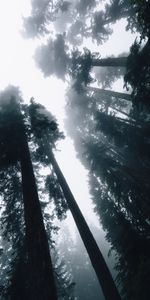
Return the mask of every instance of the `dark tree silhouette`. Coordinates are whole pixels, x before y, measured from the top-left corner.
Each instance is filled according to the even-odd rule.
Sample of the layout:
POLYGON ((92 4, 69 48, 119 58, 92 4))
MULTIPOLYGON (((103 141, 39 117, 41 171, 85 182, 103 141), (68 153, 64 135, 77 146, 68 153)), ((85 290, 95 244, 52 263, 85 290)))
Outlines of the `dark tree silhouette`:
MULTIPOLYGON (((51 164, 56 175, 58 180, 69 208, 72 214, 80 234, 87 251, 91 260, 91 262, 95 271, 104 294, 105 299, 111 299, 113 294, 113 299, 120 299, 120 297, 116 287, 114 283, 109 270, 102 255, 86 222, 79 208, 69 187, 58 165, 51 149, 51 137, 49 135, 49 129, 53 124, 53 119, 48 120, 48 118, 40 112, 39 112, 40 104, 39 107, 32 102, 30 106, 31 123, 35 125, 36 123, 36 127, 34 126, 34 132, 37 139, 37 143, 41 149, 42 146, 43 150, 43 154, 45 150, 45 155, 49 160, 49 164, 51 164), (39 128, 38 122, 39 118, 41 123, 39 128), (46 125, 47 127, 48 130, 46 130, 46 125), (49 138, 50 138, 50 142, 49 143, 49 138)), ((54 129, 57 131, 57 128, 54 129)))
POLYGON ((1 142, 3 146, 1 150, 1 165, 5 166, 13 165, 16 161, 20 162, 21 168, 24 211, 25 227, 25 238, 27 253, 27 264, 29 280, 28 295, 28 299, 47 299, 50 297, 57 299, 55 284, 51 259, 49 251, 49 247, 45 229, 39 200, 37 190, 28 144, 25 126, 23 117, 18 99, 11 95, 9 90, 3 93, 4 98, 1 102, 1 138, 1 142))
MULTIPOLYGON (((3 200, 1 204, 2 208, 1 220, 2 238, 2 243, 0 263, 2 268, 1 275, 1 297, 18 300, 21 299, 32 299, 37 296, 32 287, 32 292, 30 287, 33 274, 33 270, 30 268, 28 256, 30 255, 27 248, 26 230, 24 216, 24 211, 22 190, 21 173, 20 163, 18 161, 18 157, 15 156, 17 160, 15 163, 11 160, 6 165, 6 158, 8 162, 8 152, 7 156, 3 162, 3 167, 0 172, 0 195, 3 200)), ((61 191, 56 178, 52 172, 48 179, 41 177, 37 168, 37 163, 35 149, 32 144, 31 150, 32 162, 36 162, 36 167, 34 171, 36 172, 36 183, 40 182, 44 180, 48 190, 50 195, 50 201, 54 200, 55 206, 52 215, 44 212, 47 203, 41 199, 40 205, 41 205, 45 226, 48 236, 49 245, 53 255, 54 274, 57 288, 58 296, 59 299, 68 299, 68 297, 74 298, 73 294, 74 284, 71 277, 64 264, 55 253, 54 242, 52 236, 52 232, 57 232, 58 228, 52 224, 52 220, 54 221, 55 214, 59 220, 64 219, 67 206, 64 201, 64 197, 61 191)), ((28 137, 34 143, 33 139, 31 136, 31 129, 28 117, 28 106, 22 106, 23 112, 26 116, 25 119, 27 126, 28 137)), ((53 143, 63 135, 58 133, 53 135, 53 128, 51 131, 51 140, 53 143)), ((9 95, 5 92, 3 96, 4 100, 8 102, 6 107, 7 111, 10 105, 9 100, 9 95)), ((2 139, 3 127, 7 127, 5 123, 1 127, 1 142, 6 145, 6 141, 3 135, 2 139)), ((0 106, 3 110, 0 119, 6 121, 6 115, 4 116, 4 104, 0 106)), ((8 113, 8 120, 12 119, 12 111, 8 113)), ((11 87, 10 94, 14 92, 11 87)), ((8 127, 5 131, 8 135, 8 127)), ((42 191, 46 194, 46 188, 42 191)), ((32 231, 29 227, 28 229, 32 234, 32 231)), ((37 250, 34 247, 35 255, 37 250)), ((16 138, 13 132, 13 138, 16 138)), ((33 222, 30 226, 34 226, 33 222)), ((29 187, 29 180, 28 183, 28 191, 29 187)), ((18 92, 16 89, 16 95, 18 92)), ((42 152, 41 154, 41 160, 42 158, 42 152)))

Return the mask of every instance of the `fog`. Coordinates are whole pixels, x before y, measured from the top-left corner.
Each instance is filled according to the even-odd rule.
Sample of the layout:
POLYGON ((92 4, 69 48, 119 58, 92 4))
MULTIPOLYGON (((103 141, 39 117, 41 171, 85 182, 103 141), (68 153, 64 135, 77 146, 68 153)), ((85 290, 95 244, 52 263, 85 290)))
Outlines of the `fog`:
MULTIPOLYGON (((143 106, 134 106, 140 95, 145 95, 139 83, 138 88, 133 87, 137 84, 138 79, 132 82, 132 77, 130 65, 126 74, 126 65, 102 67, 100 60, 104 58, 127 57, 130 53, 132 44, 144 35, 140 26, 135 22, 132 13, 123 1, 122 10, 117 5, 114 14, 114 6, 117 1, 106 1, 101 5, 96 1, 65 1, 61 4, 56 0, 52 6, 50 1, 41 2, 36 0, 32 1, 15 0, 11 3, 7 0, 0 4, 0 37, 1 41, 0 62, 0 81, 1 85, 0 96, 4 95, 8 86, 14 89, 12 94, 17 95, 19 89, 24 100, 27 105, 32 97, 55 116, 60 130, 64 132, 65 140, 58 141, 54 153, 60 168, 77 203, 103 256, 114 281, 119 273, 117 288, 123 299, 131 299, 132 292, 135 296, 134 300, 139 300, 136 290, 141 277, 143 287, 144 287, 143 278, 147 258, 146 251, 140 249, 135 262, 140 264, 136 281, 136 269, 131 261, 137 248, 141 249, 142 242, 148 250, 149 244, 147 237, 147 227, 149 227, 149 218, 147 208, 147 195, 149 191, 149 184, 146 178, 149 174, 149 133, 148 124, 142 123, 144 119, 148 120, 148 110, 146 104, 139 114, 138 109, 143 106), (113 91, 133 94, 132 104, 120 97, 110 97, 86 90, 87 86, 113 91), (131 279, 133 282, 133 291, 127 288, 131 279), (132 244, 132 248, 124 252, 127 243, 132 244), (145 206, 143 209, 140 199, 144 199, 145 206), (73 86, 79 87, 77 91, 73 91, 73 86), (140 262, 140 253, 145 258, 140 262), (126 78, 126 88, 124 82, 124 74, 126 78), (94 63, 99 60, 99 66, 94 63), (144 134, 146 139, 141 139, 144 134), (134 277, 131 275, 133 269, 134 277)), ((102 290, 79 232, 69 210, 65 219, 61 221, 55 221, 60 228, 58 234, 54 234, 58 255, 64 262, 73 283, 73 294, 64 297, 60 295, 60 300, 72 299, 81 300, 106 300, 106 293, 102 290)), ((141 68, 133 72, 142 74, 141 68)), ((147 56, 149 62, 148 50, 144 50, 147 56)), ((148 93, 143 98, 148 99, 148 93)), ((137 46, 142 47, 144 42, 137 46)), ((143 293, 139 290, 139 296, 143 293)), ((147 35, 144 40, 148 40, 147 35)), ((136 50, 132 55, 140 50, 136 50)))

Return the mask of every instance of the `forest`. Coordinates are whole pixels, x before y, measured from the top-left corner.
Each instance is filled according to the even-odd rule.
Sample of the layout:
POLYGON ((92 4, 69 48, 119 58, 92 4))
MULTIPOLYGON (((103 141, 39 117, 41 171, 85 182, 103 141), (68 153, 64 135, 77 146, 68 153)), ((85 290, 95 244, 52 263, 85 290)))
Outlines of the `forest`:
MULTIPOLYGON (((5 25, 2 31, 10 42, 10 47, 4 44, 4 48, 9 48, 10 56, 15 53, 16 74, 20 64, 21 73, 14 79, 10 69, 6 77, 6 86, 0 76, 1 87, 0 94, 0 299, 6 300, 150 300, 150 183, 149 179, 150 173, 150 0, 28 0, 29 9, 27 13, 22 1, 15 0, 12 6, 17 15, 20 6, 21 27, 14 25, 19 38, 12 35, 12 43, 10 35, 5 32, 5 25), (69 138, 73 145, 75 156, 86 172, 90 203, 100 227, 96 227, 86 216, 82 208, 88 206, 86 198, 82 194, 82 175, 76 172, 70 158, 70 147, 66 148, 66 169, 68 168, 77 184, 80 201, 76 200, 76 194, 72 189, 57 157, 58 152, 64 161, 61 145, 69 138), (76 236, 74 239, 68 217, 71 212, 75 228, 76 236), (114 48, 118 54, 114 54, 109 43, 115 35, 116 41, 114 48), (34 76, 30 70, 28 54, 31 58, 35 71, 34 76), (49 108, 49 103, 58 113, 57 117, 49 108), (42 87, 45 81, 48 88, 46 92, 42 87), (131 42, 125 41, 125 37, 131 36, 131 42), (120 36, 115 33, 116 27, 121 32, 120 36), (41 88, 41 96, 38 101, 38 92, 41 88), (26 48, 19 46, 20 40, 26 48), (127 44, 125 49, 118 47, 127 44), (61 87, 64 89, 64 100, 61 87), (63 101, 64 112, 61 107, 63 101), (45 94, 48 100, 44 101, 45 94), (26 99, 27 94, 31 100, 26 99), (118 49, 124 49, 120 53, 118 49), (59 119, 59 113, 63 120, 59 119)), ((11 18, 5 17, 11 34, 11 18)), ((1 54, 2 60, 9 60, 6 50, 6 58, 1 54)), ((6 12, 10 9, 6 1, 6 12)), ((3 70, 2 78, 6 76, 3 70)))

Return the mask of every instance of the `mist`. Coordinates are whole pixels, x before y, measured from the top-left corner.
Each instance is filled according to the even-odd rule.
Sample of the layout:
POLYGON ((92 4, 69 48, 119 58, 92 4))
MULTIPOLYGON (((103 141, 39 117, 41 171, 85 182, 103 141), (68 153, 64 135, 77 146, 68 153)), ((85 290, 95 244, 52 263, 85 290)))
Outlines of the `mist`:
POLYGON ((1 43, 0 66, 0 167, 0 291, 1 299, 62 300, 147 300, 150 294, 149 281, 149 236, 150 212, 149 201, 150 187, 149 183, 150 167, 149 121, 150 51, 149 37, 150 33, 150 7, 147 1, 112 1, 82 0, 66 1, 34 0, 22 1, 16 0, 11 3, 7 0, 0 4, 0 33, 1 43))

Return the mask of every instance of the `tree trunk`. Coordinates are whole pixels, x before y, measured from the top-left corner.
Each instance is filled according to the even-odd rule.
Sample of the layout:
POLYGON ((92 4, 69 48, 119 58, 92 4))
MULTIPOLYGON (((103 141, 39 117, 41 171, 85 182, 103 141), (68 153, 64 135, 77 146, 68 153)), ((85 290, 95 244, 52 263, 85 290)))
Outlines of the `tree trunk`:
POLYGON ((86 88, 87 91, 95 92, 93 93, 98 93, 100 95, 104 96, 108 96, 121 99, 124 99, 131 102, 131 96, 130 94, 118 92, 109 90, 102 89, 94 87, 88 86, 86 88))
POLYGON ((92 65, 93 67, 97 66, 102 67, 126 67, 127 59, 127 57, 119 57, 115 58, 113 57, 108 57, 110 58, 96 59, 92 59, 92 65))
POLYGON ((42 213, 37 191, 37 188, 34 175, 29 149, 25 133, 22 138, 21 145, 21 151, 20 156, 22 179, 23 196, 24 206, 25 225, 26 239, 28 264, 29 287, 29 300, 56 300, 57 298, 52 265, 49 249, 48 241, 43 221, 42 213))
POLYGON ((109 108, 112 109, 112 110, 117 112, 127 117, 133 121, 134 122, 135 122, 137 121, 133 118, 127 113, 117 108, 110 105, 109 108))
POLYGON ((98 278, 99 282, 104 294, 106 300, 121 300, 120 296, 115 285, 110 272, 101 253, 93 236, 80 210, 68 185, 59 167, 51 150, 47 152, 49 159, 57 176, 58 180, 59 183, 62 189, 67 202, 69 208, 73 216, 75 222, 79 231, 84 244, 89 256, 94 269, 98 278))

